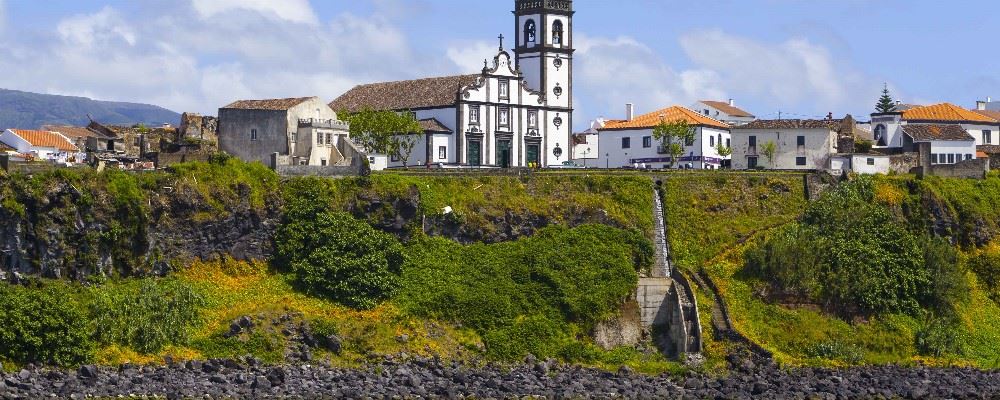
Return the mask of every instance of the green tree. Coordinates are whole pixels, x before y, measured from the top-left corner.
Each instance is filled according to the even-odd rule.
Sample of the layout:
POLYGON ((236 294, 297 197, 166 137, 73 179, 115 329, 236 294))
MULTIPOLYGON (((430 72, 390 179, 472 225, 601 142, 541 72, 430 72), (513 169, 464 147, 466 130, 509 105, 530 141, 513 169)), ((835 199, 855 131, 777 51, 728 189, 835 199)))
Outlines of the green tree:
POLYGON ((684 145, 694 139, 694 131, 685 120, 679 119, 672 122, 661 121, 653 130, 653 137, 661 142, 666 151, 671 157, 670 166, 673 167, 677 161, 684 152, 684 145))
POLYGON ((891 112, 895 105, 895 102, 890 93, 886 84, 878 101, 875 108, 877 113, 886 113, 891 112))
POLYGON ((324 297, 347 306, 359 309, 370 309, 394 295, 399 286, 400 276, 404 258, 402 246, 395 237, 377 230, 346 213, 323 210, 310 217, 311 212, 307 211, 297 214, 307 218, 289 219, 280 229, 276 241, 276 260, 282 268, 289 269, 294 273, 296 281, 307 293, 324 297))
POLYGON ((773 141, 769 141, 764 143, 761 147, 761 151, 764 156, 768 159, 769 164, 773 167, 775 166, 774 161, 776 155, 777 149, 777 144, 773 141))
POLYGON ((352 140, 370 152, 400 158, 405 166, 418 138, 418 134, 422 133, 419 123, 411 112, 375 111, 367 109, 354 113, 340 112, 339 116, 350 124, 350 133, 352 140))
POLYGON ((721 143, 720 142, 716 148, 716 150, 720 157, 725 158, 731 156, 733 152, 730 146, 725 146, 725 145, 721 143))

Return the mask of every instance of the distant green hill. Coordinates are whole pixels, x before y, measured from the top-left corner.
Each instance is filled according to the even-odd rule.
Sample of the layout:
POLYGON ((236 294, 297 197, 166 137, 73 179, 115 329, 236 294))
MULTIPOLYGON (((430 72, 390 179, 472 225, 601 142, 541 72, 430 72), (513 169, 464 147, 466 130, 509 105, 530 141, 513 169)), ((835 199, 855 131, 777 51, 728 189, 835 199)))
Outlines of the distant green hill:
POLYGON ((140 123, 151 125, 159 125, 166 123, 177 125, 181 117, 178 113, 153 105, 119 102, 99 101, 81 97, 40 94, 13 90, 0 89, 0 128, 36 129, 45 124, 83 126, 89 123, 88 115, 101 123, 115 125, 130 125, 140 123))

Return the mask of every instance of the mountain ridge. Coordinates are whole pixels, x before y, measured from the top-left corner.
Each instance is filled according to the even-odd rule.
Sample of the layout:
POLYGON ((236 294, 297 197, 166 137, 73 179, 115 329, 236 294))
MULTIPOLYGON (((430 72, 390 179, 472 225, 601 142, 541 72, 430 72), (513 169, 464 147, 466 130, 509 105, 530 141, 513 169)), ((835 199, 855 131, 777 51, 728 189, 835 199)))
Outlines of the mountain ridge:
POLYGON ((178 124, 180 119, 179 113, 155 105, 129 102, 95 100, 86 97, 46 94, 7 89, 0 89, 0 129, 14 128, 19 129, 37 129, 43 125, 63 125, 84 126, 88 124, 90 118, 105 124, 116 125, 131 125, 141 123, 149 125, 178 124))

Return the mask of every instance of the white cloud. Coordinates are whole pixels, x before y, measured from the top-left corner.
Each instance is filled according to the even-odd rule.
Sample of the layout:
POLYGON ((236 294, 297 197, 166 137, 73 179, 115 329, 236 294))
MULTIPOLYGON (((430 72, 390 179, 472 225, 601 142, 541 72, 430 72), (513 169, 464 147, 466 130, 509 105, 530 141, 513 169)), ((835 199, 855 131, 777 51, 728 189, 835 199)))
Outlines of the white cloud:
MULTIPOLYGON (((365 16, 343 13, 322 24, 299 24, 259 13, 216 11, 210 19, 200 18, 202 12, 184 4, 164 3, 165 7, 156 18, 140 20, 115 8, 106 8, 94 13, 70 16, 57 22, 52 30, 41 35, 6 36, 0 47, 0 87, 48 93, 86 96, 101 99, 152 103, 178 111, 192 111, 214 114, 219 107, 239 98, 318 96, 329 101, 359 83, 421 76, 434 67, 417 62, 410 43, 389 18, 377 13, 365 16)), ((265 3, 250 1, 252 6, 265 3)))
POLYGON ((576 127, 584 126, 588 122, 581 119, 603 116, 607 118, 623 118, 625 103, 635 103, 637 113, 651 112, 664 107, 675 105, 689 106, 693 102, 702 98, 721 98, 726 94, 719 84, 719 76, 712 70, 699 69, 677 72, 668 65, 652 49, 630 37, 600 38, 578 33, 576 37, 578 51, 575 55, 575 89, 577 98, 589 98, 591 102, 578 104, 576 127))
POLYGON ((311 24, 318 24, 318 19, 308 0, 192 0, 192 4, 199 15, 203 18, 211 18, 220 14, 238 10, 255 12, 293 22, 311 24))
POLYGON ((698 67, 716 72, 721 85, 731 92, 765 101, 776 106, 801 107, 818 112, 824 108, 833 111, 847 107, 856 107, 859 101, 866 104, 876 87, 880 87, 866 78, 841 59, 836 58, 827 48, 815 44, 804 38, 792 38, 780 43, 766 43, 725 33, 717 30, 691 33, 680 37, 680 43, 686 54, 698 67))
POLYGON ((96 43, 103 45, 120 45, 119 40, 130 46, 134 46, 137 40, 136 35, 116 10, 110 7, 106 7, 99 12, 93 14, 73 16, 63 20, 57 25, 57 30, 64 41, 83 46, 92 46, 96 43))
POLYGON ((453 45, 448 48, 446 52, 447 58, 459 68, 463 74, 468 74, 475 73, 482 70, 483 66, 483 60, 492 60, 498 53, 496 44, 484 41, 465 41, 453 45))

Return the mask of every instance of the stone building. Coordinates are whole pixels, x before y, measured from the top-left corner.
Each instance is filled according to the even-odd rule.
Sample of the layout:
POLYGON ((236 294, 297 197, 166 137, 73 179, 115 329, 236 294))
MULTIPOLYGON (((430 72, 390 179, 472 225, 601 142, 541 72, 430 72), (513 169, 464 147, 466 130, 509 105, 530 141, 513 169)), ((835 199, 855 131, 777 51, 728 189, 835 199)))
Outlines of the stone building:
POLYGON ((791 170, 814 170, 831 168, 833 156, 837 153, 840 120, 828 119, 820 120, 785 119, 783 120, 758 120, 732 128, 732 168, 740 170, 761 168, 791 170), (763 148, 773 142, 774 148, 773 160, 767 158, 763 148))
MULTIPOLYGON (((485 59, 483 69, 477 74, 359 85, 330 103, 334 110, 353 112, 365 109, 413 112, 418 120, 436 119, 448 132, 431 132, 423 137, 409 160, 409 166, 419 163, 472 167, 555 166, 572 159, 573 82, 572 78, 574 45, 572 0, 514 0, 515 34, 514 56, 503 48, 503 35, 500 36, 500 46, 491 66, 485 59)), ((389 167, 402 166, 402 161, 390 162, 389 167)))
POLYGON ((355 164, 364 156, 349 139, 349 127, 347 123, 339 120, 336 113, 325 103, 317 97, 258 100, 241 100, 220 108, 218 120, 218 137, 220 150, 236 156, 246 161, 258 161, 275 168, 282 165, 305 166, 345 166, 355 164))
POLYGON ((217 135, 218 127, 218 118, 210 116, 205 116, 195 113, 183 113, 175 142, 198 142, 213 146, 217 145, 218 139, 217 135))

